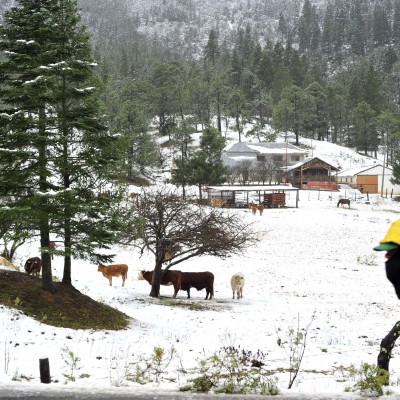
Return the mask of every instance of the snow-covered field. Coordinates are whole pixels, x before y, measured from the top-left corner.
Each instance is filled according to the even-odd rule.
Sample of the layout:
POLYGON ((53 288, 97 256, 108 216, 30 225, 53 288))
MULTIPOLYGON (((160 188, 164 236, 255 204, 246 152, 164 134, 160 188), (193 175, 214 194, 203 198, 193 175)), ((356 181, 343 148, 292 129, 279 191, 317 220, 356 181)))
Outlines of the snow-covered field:
MULTIPOLYGON (((381 340, 397 321, 399 304, 391 285, 386 279, 384 269, 384 255, 372 249, 384 236, 391 222, 399 218, 400 204, 387 200, 353 203, 351 209, 335 207, 339 194, 301 191, 299 208, 281 209, 267 209, 262 216, 254 216, 247 210, 235 210, 246 220, 254 222, 259 238, 258 244, 242 255, 222 260, 211 257, 190 260, 179 267, 184 271, 212 271, 215 276, 215 300, 204 301, 205 293, 192 289, 192 298, 187 301, 185 292, 180 292, 175 302, 207 305, 209 309, 199 311, 173 306, 161 299, 150 299, 148 282, 136 280, 140 269, 152 269, 153 260, 146 256, 140 258, 133 252, 120 249, 115 261, 127 263, 130 269, 126 287, 122 289, 120 280, 116 279, 112 288, 95 266, 85 262, 75 262, 73 266, 73 285, 83 293, 121 310, 133 318, 130 329, 118 332, 65 330, 38 323, 12 310, 0 308, 0 384, 11 384, 17 387, 40 385, 38 359, 49 356, 52 379, 60 381, 51 386, 64 386, 66 379, 62 374, 70 374, 66 349, 79 357, 74 374, 76 381, 67 383, 69 387, 85 387, 94 383, 97 387, 122 386, 137 386, 126 379, 128 365, 140 354, 150 355, 154 347, 175 348, 178 356, 169 367, 167 377, 174 378, 173 382, 164 381, 159 384, 160 390, 176 390, 187 379, 181 371, 196 365, 196 360, 230 345, 255 352, 259 350, 267 354, 267 367, 272 370, 287 369, 290 363, 284 347, 277 344, 278 336, 284 342, 290 329, 305 328, 309 325, 306 349, 300 372, 291 391, 306 393, 342 393, 345 387, 353 386, 356 377, 349 372, 352 366, 359 368, 362 362, 375 364, 381 340), (242 271, 246 277, 243 300, 233 300, 229 283, 231 274, 242 271), (32 379, 27 385, 23 377, 32 379)), ((400 364, 398 351, 395 347, 390 366, 394 392, 400 394, 397 384, 400 364)), ((279 388, 285 393, 289 377, 288 372, 276 373, 279 388)), ((62 257, 54 259, 54 275, 62 277, 62 257)), ((37 243, 33 243, 20 255, 22 259, 36 253, 37 243)), ((172 296, 172 288, 162 286, 161 296, 172 296)))
MULTIPOLYGON (((243 220, 253 222, 259 239, 257 245, 240 255, 223 260, 209 256, 190 260, 178 266, 183 271, 211 271, 215 276, 215 299, 204 301, 205 291, 191 290, 191 299, 187 301, 185 292, 180 292, 176 300, 171 299, 173 288, 161 286, 161 299, 149 298, 150 284, 136 279, 140 269, 153 269, 153 259, 148 255, 142 256, 130 249, 117 248, 116 263, 127 263, 129 267, 128 279, 123 289, 120 278, 115 279, 111 288, 96 266, 84 261, 74 261, 72 271, 73 285, 84 294, 118 309, 133 317, 129 329, 121 331, 70 330, 51 327, 32 320, 13 310, 0 307, 0 387, 33 391, 41 387, 39 372, 39 359, 48 356, 53 383, 46 386, 46 390, 89 390, 94 387, 101 390, 127 390, 176 391, 189 378, 183 371, 198 365, 198 360, 210 355, 228 345, 255 352, 259 350, 265 354, 266 368, 275 372, 281 393, 330 394, 343 394, 346 387, 352 387, 359 378, 355 372, 363 363, 376 364, 381 339, 387 334, 398 319, 399 302, 391 285, 385 276, 383 252, 374 252, 373 248, 384 236, 391 223, 400 217, 400 203, 377 196, 352 202, 350 209, 335 206, 341 192, 300 191, 299 208, 266 209, 263 215, 252 215, 247 209, 229 210, 241 215, 243 220), (149 358, 156 346, 167 350, 176 349, 176 355, 158 383, 142 386, 127 379, 139 357, 149 358), (290 361, 287 352, 290 342, 288 335, 291 329, 307 333, 306 347, 299 374, 292 388, 288 391, 290 361), (243 300, 232 300, 230 277, 237 271, 244 272, 246 279, 243 300), (179 303, 186 307, 177 307, 172 303, 179 303), (197 311, 195 305, 205 306, 197 311)), ((392 398, 400 395, 400 351, 395 347, 390 365, 392 398)), ((37 255, 38 243, 32 242, 19 253, 16 262, 21 265, 28 256, 37 255)), ((63 258, 55 257, 53 265, 55 276, 62 277, 63 258)))

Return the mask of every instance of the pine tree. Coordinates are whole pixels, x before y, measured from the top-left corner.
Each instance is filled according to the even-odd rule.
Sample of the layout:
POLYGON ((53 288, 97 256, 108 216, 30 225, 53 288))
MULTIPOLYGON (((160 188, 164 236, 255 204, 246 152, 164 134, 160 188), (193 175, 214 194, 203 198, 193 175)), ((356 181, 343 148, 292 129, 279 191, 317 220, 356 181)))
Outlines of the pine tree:
POLYGON ((204 62, 214 68, 217 64, 220 53, 218 41, 218 33, 213 29, 210 30, 208 41, 204 49, 204 62))
POLYGON ((382 46, 390 44, 391 35, 391 31, 390 24, 387 14, 383 7, 377 4, 376 4, 373 11, 373 42, 376 47, 382 46))
POLYGON ((225 141, 218 130, 212 127, 207 127, 203 133, 200 142, 200 149, 195 153, 186 159, 183 157, 177 160, 177 168, 173 173, 173 180, 174 184, 184 187, 188 184, 197 184, 199 187, 199 197, 202 199, 201 186, 205 184, 219 184, 225 182, 226 169, 223 164, 221 158, 222 152, 225 145, 225 141))
POLYGON ((115 222, 110 212, 118 196, 101 199, 94 194, 110 177, 108 172, 115 157, 113 153, 115 139, 110 136, 104 124, 98 100, 100 85, 95 79, 88 35, 81 24, 77 11, 76 0, 63 0, 55 2, 51 0, 22 0, 19 7, 12 8, 5 16, 5 23, 0 29, 3 39, 0 46, 7 56, 7 60, 0 64, 0 97, 3 103, 1 138, 2 172, 0 176, 0 194, 2 201, 8 205, 8 213, 17 214, 26 223, 26 229, 39 230, 42 261, 42 287, 51 291, 53 287, 50 255, 49 250, 50 232, 64 239, 64 283, 71 283, 71 256, 89 258, 93 261, 108 260, 109 256, 104 257, 96 250, 108 247, 113 239, 109 225, 115 222))
POLYGON ((357 105, 352 111, 351 119, 353 124, 354 134, 353 138, 354 142, 353 143, 359 151, 363 151, 366 156, 371 153, 377 151, 378 140, 378 136, 376 128, 376 114, 370 105, 364 101, 357 105))
POLYGON ((394 45, 399 45, 400 41, 400 1, 396 0, 394 3, 394 13, 393 17, 392 34, 392 41, 394 45))
POLYGON ((367 34, 366 30, 365 11, 363 5, 363 0, 355 0, 351 5, 350 17, 351 25, 349 32, 349 36, 348 40, 351 46, 353 52, 359 56, 364 56, 366 49, 366 38, 367 34))

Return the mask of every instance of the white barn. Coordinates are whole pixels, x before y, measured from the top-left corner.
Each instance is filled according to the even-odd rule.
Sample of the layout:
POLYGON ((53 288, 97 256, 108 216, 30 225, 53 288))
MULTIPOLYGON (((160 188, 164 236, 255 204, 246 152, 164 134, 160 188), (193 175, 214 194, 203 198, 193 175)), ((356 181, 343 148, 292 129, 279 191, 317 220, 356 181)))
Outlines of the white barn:
POLYGON ((339 172, 337 176, 337 182, 340 184, 347 184, 353 188, 355 188, 365 193, 377 193, 384 195, 400 194, 400 185, 393 185, 390 181, 393 175, 393 170, 389 167, 385 167, 381 164, 373 164, 371 165, 366 165, 339 172))

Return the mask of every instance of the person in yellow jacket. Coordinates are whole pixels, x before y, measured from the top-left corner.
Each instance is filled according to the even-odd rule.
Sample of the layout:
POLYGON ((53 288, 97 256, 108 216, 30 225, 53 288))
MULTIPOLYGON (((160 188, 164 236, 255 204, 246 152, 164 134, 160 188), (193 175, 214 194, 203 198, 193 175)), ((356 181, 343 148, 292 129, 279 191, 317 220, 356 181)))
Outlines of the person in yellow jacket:
POLYGON ((385 263, 386 275, 388 279, 393 285, 398 298, 400 298, 400 232, 400 219, 392 223, 386 235, 383 240, 381 240, 379 245, 373 248, 377 251, 387 251, 385 256, 387 260, 385 263))

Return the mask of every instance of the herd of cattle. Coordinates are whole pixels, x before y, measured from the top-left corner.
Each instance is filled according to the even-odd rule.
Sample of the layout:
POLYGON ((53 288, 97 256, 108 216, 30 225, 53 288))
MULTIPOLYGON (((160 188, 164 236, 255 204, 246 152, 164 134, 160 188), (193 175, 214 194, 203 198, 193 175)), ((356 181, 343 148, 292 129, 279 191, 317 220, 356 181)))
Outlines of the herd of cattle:
MULTIPOLYGON (((206 300, 214 298, 214 275, 210 272, 184 272, 177 270, 168 270, 163 272, 160 284, 174 287, 174 292, 173 297, 175 299, 179 290, 186 291, 188 299, 190 299, 190 289, 195 287, 198 291, 206 289, 206 300)), ((112 277, 122 277, 122 286, 124 287, 128 272, 128 266, 125 264, 114 264, 109 266, 101 265, 98 266, 98 270, 102 275, 108 279, 110 287, 112 284, 112 277)), ((245 277, 242 273, 238 272, 231 277, 231 286, 233 295, 233 299, 239 299, 243 297, 243 289, 245 281, 245 277)), ((38 276, 41 269, 41 259, 38 257, 32 257, 27 260, 24 267, 25 271, 28 275, 38 276)), ((141 271, 138 276, 138 280, 146 280, 151 286, 153 279, 153 271, 141 271)))
MULTIPOLYGON (((174 289, 173 298, 176 298, 179 290, 186 291, 188 299, 190 299, 190 289, 194 288, 199 291, 205 289, 206 291, 206 295, 205 300, 209 299, 211 300, 214 296, 214 275, 210 272, 184 272, 177 270, 168 270, 162 273, 160 284, 168 286, 172 285, 174 289)), ((122 277, 122 285, 123 287, 127 278, 128 266, 125 264, 115 264, 110 266, 98 265, 98 271, 101 272, 109 281, 109 285, 112 286, 112 277, 122 277)), ((238 272, 233 275, 230 281, 234 300, 235 298, 239 299, 243 297, 243 290, 245 279, 243 273, 238 272)), ((142 270, 138 276, 138 280, 145 280, 151 285, 153 281, 153 275, 154 271, 148 271, 142 270)))
MULTIPOLYGON (((168 270, 162 272, 160 284, 174 287, 174 292, 173 297, 175 299, 179 290, 186 291, 188 299, 190 299, 190 289, 194 288, 199 291, 205 289, 206 293, 205 300, 214 298, 214 275, 210 272, 184 272, 177 270, 168 270)), ((106 266, 102 264, 98 266, 98 270, 102 275, 108 279, 110 287, 112 284, 112 277, 122 277, 122 287, 124 287, 128 272, 128 266, 125 264, 115 264, 106 266)), ((230 282, 234 299, 239 299, 243 297, 243 289, 245 281, 244 275, 239 272, 233 275, 230 282)), ((25 271, 28 275, 39 276, 42 264, 40 257, 32 257, 27 260, 24 267, 25 271)), ((153 281, 153 271, 141 271, 138 276, 138 280, 145 280, 151 285, 153 281)), ((164 262, 170 261, 174 254, 176 249, 172 248, 169 255, 166 255, 164 262)), ((53 252, 55 248, 55 243, 50 241, 49 249, 53 252)))

